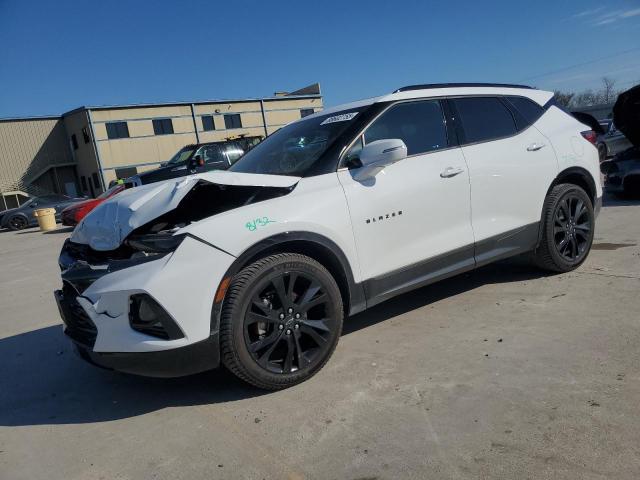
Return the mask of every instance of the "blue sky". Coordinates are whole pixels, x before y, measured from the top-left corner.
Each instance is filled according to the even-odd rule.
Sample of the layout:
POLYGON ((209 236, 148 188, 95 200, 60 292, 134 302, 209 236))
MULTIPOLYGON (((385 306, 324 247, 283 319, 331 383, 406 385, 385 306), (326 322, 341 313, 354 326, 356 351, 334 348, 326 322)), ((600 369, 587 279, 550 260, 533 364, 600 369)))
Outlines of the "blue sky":
POLYGON ((62 113, 78 106, 268 96, 277 90, 292 90, 317 81, 322 85, 326 106, 381 94, 406 84, 465 81, 521 82, 549 89, 597 88, 604 74, 616 79, 620 88, 640 83, 640 0, 582 1, 539 0, 534 2, 494 1, 429 2, 425 1, 227 1, 56 1, 0 0, 0 117, 62 113))

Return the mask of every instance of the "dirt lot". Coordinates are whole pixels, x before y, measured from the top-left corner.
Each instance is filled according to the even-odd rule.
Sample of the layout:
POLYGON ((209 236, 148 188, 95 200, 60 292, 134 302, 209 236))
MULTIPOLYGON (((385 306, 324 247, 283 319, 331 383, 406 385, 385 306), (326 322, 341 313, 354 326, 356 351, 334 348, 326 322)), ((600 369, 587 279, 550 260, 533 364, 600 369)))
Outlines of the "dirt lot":
POLYGON ((518 261, 502 263, 405 295, 349 319, 333 360, 311 381, 282 392, 264 394, 237 381, 229 373, 213 372, 176 380, 145 379, 97 369, 78 360, 63 334, 51 291, 59 285, 56 257, 68 230, 45 235, 33 229, 18 233, 0 231, 0 479, 29 479, 274 478, 278 479, 519 478, 640 479, 640 202, 608 202, 599 218, 594 249, 585 265, 571 274, 545 276, 518 261))

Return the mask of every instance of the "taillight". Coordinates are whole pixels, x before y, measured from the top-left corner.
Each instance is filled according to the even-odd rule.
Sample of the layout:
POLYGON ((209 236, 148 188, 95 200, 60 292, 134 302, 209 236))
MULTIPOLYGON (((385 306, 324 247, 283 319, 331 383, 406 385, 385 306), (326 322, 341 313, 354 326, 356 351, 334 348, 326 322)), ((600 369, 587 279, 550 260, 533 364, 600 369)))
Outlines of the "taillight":
POLYGON ((597 135, 595 131, 591 130, 586 130, 588 131, 583 131, 582 130, 581 135, 592 144, 597 147, 597 135))

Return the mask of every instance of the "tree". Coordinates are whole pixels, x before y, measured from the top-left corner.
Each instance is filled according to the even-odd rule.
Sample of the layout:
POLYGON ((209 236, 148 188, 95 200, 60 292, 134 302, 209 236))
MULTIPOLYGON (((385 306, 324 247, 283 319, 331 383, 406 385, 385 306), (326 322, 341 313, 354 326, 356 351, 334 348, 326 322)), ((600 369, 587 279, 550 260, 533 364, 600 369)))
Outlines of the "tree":
POLYGON ((616 92, 614 88, 616 83, 615 80, 605 76, 602 79, 603 87, 601 91, 599 92, 601 97, 600 99, 602 103, 610 103, 616 100, 619 92, 616 92))
POLYGON ((553 92, 557 103, 564 107, 568 108, 572 104, 572 100, 575 94, 576 93, 565 92, 559 91, 561 90, 557 90, 553 92))

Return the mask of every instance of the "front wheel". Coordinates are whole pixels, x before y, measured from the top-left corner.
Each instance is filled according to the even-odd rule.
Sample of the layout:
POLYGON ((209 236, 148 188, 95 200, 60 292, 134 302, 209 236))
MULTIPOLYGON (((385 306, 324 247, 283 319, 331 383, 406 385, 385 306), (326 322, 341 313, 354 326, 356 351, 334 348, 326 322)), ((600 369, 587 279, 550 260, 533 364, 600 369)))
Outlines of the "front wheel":
POLYGON ((542 224, 543 229, 541 242, 534 253, 534 259, 537 265, 543 269, 558 272, 567 272, 576 268, 584 262, 590 250, 593 241, 595 222, 593 207, 591 200, 585 191, 577 185, 569 184, 559 184, 554 187, 548 195, 545 201, 542 224))
POLYGON ((224 301, 221 315, 220 336, 222 358, 225 366, 240 378, 260 388, 272 390, 283 389, 308 379, 323 367, 333 353, 342 330, 343 309, 340 291, 333 277, 323 266, 313 259, 300 254, 284 253, 269 256, 259 260, 245 268, 233 278, 224 301))
POLYGON ((27 227, 28 223, 27 219, 21 215, 17 215, 9 219, 8 224, 8 225, 10 229, 15 231, 17 230, 21 230, 27 227))

